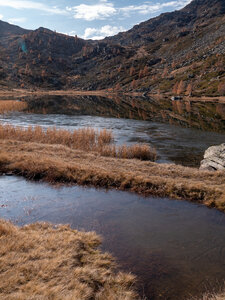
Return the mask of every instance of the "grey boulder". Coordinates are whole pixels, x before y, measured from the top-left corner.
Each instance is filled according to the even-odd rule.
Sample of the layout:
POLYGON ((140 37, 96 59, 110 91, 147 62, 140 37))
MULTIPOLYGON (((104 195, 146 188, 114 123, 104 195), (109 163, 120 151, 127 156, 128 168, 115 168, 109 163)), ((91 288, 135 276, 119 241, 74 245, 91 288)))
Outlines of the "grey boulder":
POLYGON ((203 170, 210 170, 214 171, 219 170, 225 170, 225 143, 222 144, 217 146, 214 146, 210 147, 205 151, 204 158, 201 162, 200 169, 203 170))

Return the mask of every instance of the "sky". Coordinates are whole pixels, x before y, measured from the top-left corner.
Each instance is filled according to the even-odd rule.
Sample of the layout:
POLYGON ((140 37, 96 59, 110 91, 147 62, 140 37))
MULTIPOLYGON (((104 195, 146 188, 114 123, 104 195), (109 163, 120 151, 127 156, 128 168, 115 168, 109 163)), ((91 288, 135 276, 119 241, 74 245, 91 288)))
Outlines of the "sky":
POLYGON ((139 0, 87 0, 85 1, 79 0, 0 0, 0 19, 27 29, 36 29, 40 27, 44 27, 62 33, 87 39, 101 39, 107 36, 115 35, 119 32, 129 30, 135 25, 154 17, 162 13, 180 9, 192 1, 190 0, 153 0, 149 1, 139 0))

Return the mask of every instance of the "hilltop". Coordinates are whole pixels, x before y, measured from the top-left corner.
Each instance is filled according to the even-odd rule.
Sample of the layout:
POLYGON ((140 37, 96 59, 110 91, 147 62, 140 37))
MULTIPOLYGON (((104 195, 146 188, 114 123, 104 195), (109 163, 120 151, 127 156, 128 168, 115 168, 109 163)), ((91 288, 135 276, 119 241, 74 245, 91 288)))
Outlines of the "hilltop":
POLYGON ((225 95, 225 4, 224 0, 195 0, 179 11, 166 13, 135 26, 130 30, 105 39, 100 41, 86 41, 78 37, 73 37, 57 33, 44 28, 40 28, 34 31, 28 30, 0 21, 0 86, 5 89, 18 87, 27 88, 60 89, 93 90, 107 89, 119 91, 138 91, 155 93, 159 92, 200 96, 214 96, 225 95))

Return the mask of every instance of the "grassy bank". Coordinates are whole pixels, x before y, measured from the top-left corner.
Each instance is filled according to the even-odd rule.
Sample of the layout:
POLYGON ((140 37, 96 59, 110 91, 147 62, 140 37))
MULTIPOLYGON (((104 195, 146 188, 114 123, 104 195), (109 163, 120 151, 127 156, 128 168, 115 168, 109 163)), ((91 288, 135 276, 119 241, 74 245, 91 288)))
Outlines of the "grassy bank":
POLYGON ((44 143, 49 144, 59 144, 67 146, 71 148, 86 151, 96 152, 103 156, 107 156, 121 158, 125 158, 130 159, 135 158, 143 160, 149 160, 154 161, 156 158, 156 151, 148 145, 142 144, 136 144, 129 146, 125 145, 117 146, 113 143, 114 138, 111 131, 104 129, 99 131, 95 129, 91 128, 84 128, 78 129, 71 131, 63 129, 57 129, 54 127, 50 127, 46 129, 46 130, 39 126, 29 126, 28 128, 22 127, 17 127, 10 125, 4 125, 0 124, 0 139, 11 139, 19 141, 44 143))
POLYGON ((48 182, 77 183, 83 185, 91 185, 99 187, 112 188, 134 191, 142 194, 183 199, 204 204, 225 211, 225 172, 219 172, 200 171, 197 169, 169 164, 160 164, 132 159, 132 160, 107 157, 102 157, 98 153, 75 150, 62 145, 52 145, 11 140, 0 140, 0 172, 10 172, 21 175, 31 179, 41 179, 48 182))
POLYGON ((100 244, 100 238, 94 233, 90 233, 80 232, 64 225, 57 226, 53 226, 49 224, 34 224, 19 228, 5 221, 0 220, 0 241, 1 245, 0 250, 0 299, 9 300, 39 299, 45 300, 49 299, 60 300, 76 300, 80 299, 85 300, 127 300, 138 299, 133 289, 134 279, 132 275, 119 272, 116 271, 114 262, 110 255, 106 253, 102 253, 98 248, 100 244))
POLYGON ((212 293, 206 294, 205 294, 201 297, 203 298, 198 299, 200 298, 193 298, 190 300, 225 300, 225 292, 220 292, 222 293, 214 294, 210 294, 212 293))
POLYGON ((26 109, 27 107, 27 103, 25 102, 13 100, 1 100, 0 103, 0 114, 3 114, 14 111, 22 111, 26 109))

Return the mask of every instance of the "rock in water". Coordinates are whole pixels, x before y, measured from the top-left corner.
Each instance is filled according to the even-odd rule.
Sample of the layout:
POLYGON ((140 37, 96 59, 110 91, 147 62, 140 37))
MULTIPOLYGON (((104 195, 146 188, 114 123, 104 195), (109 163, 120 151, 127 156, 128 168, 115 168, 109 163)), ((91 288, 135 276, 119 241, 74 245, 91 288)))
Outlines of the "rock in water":
POLYGON ((225 170, 225 143, 222 144, 217 146, 214 146, 210 147, 205 151, 204 158, 201 162, 200 169, 203 170, 213 170, 211 171, 220 170, 225 170))

